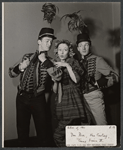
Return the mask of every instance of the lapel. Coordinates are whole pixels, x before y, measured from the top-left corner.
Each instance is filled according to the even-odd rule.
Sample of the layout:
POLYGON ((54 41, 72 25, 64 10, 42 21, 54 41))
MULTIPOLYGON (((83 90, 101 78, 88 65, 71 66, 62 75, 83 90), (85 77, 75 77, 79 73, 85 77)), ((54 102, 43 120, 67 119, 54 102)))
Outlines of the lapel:
POLYGON ((37 62, 36 71, 36 77, 35 81, 36 79, 36 85, 37 83, 36 87, 37 87, 38 83, 38 71, 39 65, 39 61, 37 62))
MULTIPOLYGON (((29 67, 27 67, 23 74, 22 79, 22 83, 24 79, 24 78, 28 71, 30 67, 29 67)), ((35 57, 35 52, 34 54, 32 54, 30 58, 30 62, 29 66, 30 66, 31 63, 33 59, 34 55, 35 57)))

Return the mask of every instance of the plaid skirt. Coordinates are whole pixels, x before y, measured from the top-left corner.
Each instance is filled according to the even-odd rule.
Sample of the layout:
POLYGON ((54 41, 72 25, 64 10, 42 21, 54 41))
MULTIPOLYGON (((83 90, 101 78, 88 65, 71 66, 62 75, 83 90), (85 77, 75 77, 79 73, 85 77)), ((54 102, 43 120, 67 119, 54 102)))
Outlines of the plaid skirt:
POLYGON ((67 85, 62 85, 62 100, 59 104, 57 100, 58 97, 56 97, 56 115, 57 119, 61 120, 62 119, 67 119, 82 118, 83 121, 85 118, 85 111, 83 101, 83 97, 81 92, 78 86, 74 84, 69 84, 67 85))

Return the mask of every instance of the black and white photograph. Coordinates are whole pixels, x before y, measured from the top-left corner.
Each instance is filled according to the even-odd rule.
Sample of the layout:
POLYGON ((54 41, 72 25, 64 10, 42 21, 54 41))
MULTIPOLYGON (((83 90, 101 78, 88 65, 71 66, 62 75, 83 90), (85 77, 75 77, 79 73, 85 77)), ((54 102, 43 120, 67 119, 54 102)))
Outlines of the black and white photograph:
POLYGON ((3 2, 2 7, 2 86, 2 148, 17 148, 21 147, 40 148, 48 147, 53 148, 64 147, 74 147, 97 148, 104 147, 117 148, 121 147, 121 91, 120 87, 121 61, 121 2, 3 2))

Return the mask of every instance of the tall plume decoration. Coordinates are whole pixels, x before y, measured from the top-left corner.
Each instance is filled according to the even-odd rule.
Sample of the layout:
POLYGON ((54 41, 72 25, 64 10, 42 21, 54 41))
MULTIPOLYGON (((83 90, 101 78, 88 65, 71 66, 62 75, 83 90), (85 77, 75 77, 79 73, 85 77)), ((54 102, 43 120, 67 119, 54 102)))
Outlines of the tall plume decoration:
POLYGON ((62 20, 65 16, 65 19, 69 17, 70 19, 70 21, 68 23, 68 28, 70 32, 77 30, 80 32, 78 33, 82 33, 85 28, 87 28, 87 26, 84 22, 80 13, 81 10, 77 11, 79 12, 75 12, 71 14, 67 14, 63 16, 62 16, 60 20, 62 20))
POLYGON ((54 4, 50 3, 46 3, 42 6, 42 10, 41 10, 44 14, 44 18, 42 19, 47 20, 47 22, 51 24, 56 15, 56 14, 57 9, 59 12, 58 6, 57 8, 54 4))

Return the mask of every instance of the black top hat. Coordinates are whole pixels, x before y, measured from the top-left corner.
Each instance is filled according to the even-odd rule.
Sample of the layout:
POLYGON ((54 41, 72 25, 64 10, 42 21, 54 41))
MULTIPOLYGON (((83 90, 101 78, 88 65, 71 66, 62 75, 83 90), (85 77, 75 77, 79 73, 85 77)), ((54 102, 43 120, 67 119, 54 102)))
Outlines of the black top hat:
POLYGON ((91 41, 89 35, 86 33, 81 33, 83 34, 78 34, 77 36, 77 40, 76 44, 78 45, 80 42, 87 41, 91 43, 91 41))
POLYGON ((39 39, 46 36, 51 37, 54 39, 56 39, 56 37, 54 35, 54 30, 51 28, 42 28, 39 33, 38 39, 39 39))

